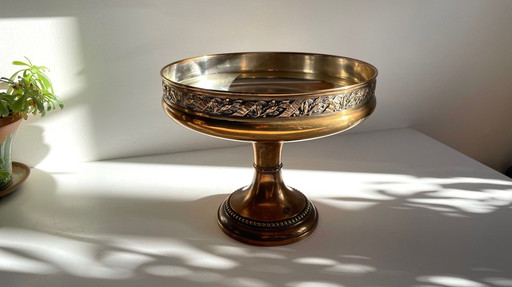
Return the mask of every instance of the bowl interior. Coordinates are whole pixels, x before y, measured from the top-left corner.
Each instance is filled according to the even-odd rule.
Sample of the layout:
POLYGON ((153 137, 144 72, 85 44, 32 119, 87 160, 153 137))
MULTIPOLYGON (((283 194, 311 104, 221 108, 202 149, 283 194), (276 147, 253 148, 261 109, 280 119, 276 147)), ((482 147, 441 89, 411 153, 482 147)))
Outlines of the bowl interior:
POLYGON ((235 94, 239 93, 248 94, 296 94, 316 92, 328 92, 332 90, 342 89, 370 81, 376 77, 378 71, 370 64, 354 59, 336 56, 317 54, 290 53, 272 52, 255 52, 247 53, 221 54, 192 58, 173 63, 163 68, 161 73, 163 78, 171 83, 203 90, 219 91, 235 94))

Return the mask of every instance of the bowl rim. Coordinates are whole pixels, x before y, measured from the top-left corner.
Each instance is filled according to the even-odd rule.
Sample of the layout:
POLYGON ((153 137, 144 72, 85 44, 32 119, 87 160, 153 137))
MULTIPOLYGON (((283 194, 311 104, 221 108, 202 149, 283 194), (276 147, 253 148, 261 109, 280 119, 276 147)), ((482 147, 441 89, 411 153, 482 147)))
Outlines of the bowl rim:
POLYGON ((160 71, 161 79, 167 84, 183 90, 191 91, 200 94, 206 93, 210 95, 222 96, 230 98, 236 96, 236 97, 251 98, 257 97, 259 98, 266 97, 275 99, 295 97, 326 95, 331 95, 359 89, 369 85, 373 82, 375 82, 378 74, 378 69, 373 65, 358 59, 348 57, 329 54, 304 52, 267 51, 256 51, 252 52, 240 52, 222 53, 210 54, 201 56, 191 57, 172 62, 164 66, 160 71), (164 74, 170 67, 194 61, 200 59, 234 55, 243 55, 245 54, 286 54, 295 55, 314 56, 340 58, 365 65, 372 69, 374 72, 373 76, 366 80, 360 83, 333 88, 310 91, 287 93, 255 93, 226 91, 201 88, 176 82, 166 77, 164 74))

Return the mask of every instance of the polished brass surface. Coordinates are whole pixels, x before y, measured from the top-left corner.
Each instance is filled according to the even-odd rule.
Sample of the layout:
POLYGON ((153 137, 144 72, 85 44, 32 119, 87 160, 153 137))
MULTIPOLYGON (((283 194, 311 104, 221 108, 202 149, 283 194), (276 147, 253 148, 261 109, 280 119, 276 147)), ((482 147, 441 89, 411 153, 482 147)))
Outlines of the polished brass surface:
POLYGON ((314 205, 300 192, 284 185, 281 175, 281 150, 284 142, 310 139, 338 133, 355 126, 369 116, 375 108, 375 91, 377 71, 372 65, 355 59, 329 55, 301 53, 269 52, 254 52, 211 55, 187 59, 167 65, 161 71, 163 82, 163 107, 168 115, 183 126, 205 134, 227 139, 253 142, 255 175, 252 184, 236 191, 219 207, 218 221, 224 232, 235 239, 250 244, 266 246, 288 244, 304 238, 314 230, 318 221, 318 214, 314 205))
POLYGON ((267 246, 288 244, 299 240, 310 234, 315 229, 318 219, 318 214, 313 204, 300 192, 285 185, 282 179, 281 172, 282 165, 281 156, 282 142, 254 142, 254 164, 255 172, 252 184, 247 187, 239 189, 229 196, 219 209, 218 214, 218 220, 225 233, 238 240, 249 244, 267 246))

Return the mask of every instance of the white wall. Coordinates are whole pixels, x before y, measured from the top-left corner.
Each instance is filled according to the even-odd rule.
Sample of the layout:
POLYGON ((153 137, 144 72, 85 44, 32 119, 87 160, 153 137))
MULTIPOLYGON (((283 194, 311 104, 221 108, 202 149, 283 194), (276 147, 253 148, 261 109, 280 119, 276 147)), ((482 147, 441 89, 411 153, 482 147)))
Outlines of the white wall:
POLYGON ((183 58, 213 53, 241 51, 302 51, 342 55, 362 59, 375 65, 379 70, 377 91, 378 105, 376 113, 353 132, 412 126, 496 169, 503 169, 512 163, 512 133, 509 128, 512 117, 512 56, 512 1, 225 1, 133 1, 77 1, 55 0, 9 1, 0 2, 0 26, 3 42, 0 46, 0 74, 8 75, 13 71, 8 63, 28 55, 35 63, 49 66, 57 90, 67 103, 64 111, 53 113, 46 118, 28 120, 18 133, 15 159, 34 165, 54 164, 188 150, 234 144, 193 133, 179 126, 166 117, 160 105, 161 93, 159 71, 165 64, 183 58))

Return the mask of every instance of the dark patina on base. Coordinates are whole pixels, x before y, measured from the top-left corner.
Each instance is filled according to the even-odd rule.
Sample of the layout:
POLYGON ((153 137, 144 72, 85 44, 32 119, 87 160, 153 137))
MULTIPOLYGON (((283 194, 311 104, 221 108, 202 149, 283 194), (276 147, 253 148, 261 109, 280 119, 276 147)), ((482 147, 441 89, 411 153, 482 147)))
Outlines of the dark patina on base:
POLYGON ((218 213, 218 222, 224 232, 228 235, 236 240, 252 245, 267 246, 274 246, 290 244, 298 241, 310 235, 316 228, 318 221, 318 213, 316 207, 299 191, 292 189, 296 192, 300 194, 299 198, 303 199, 305 207, 298 213, 284 219, 271 221, 263 221, 243 216, 233 210, 231 204, 232 196, 245 191, 242 189, 236 191, 223 202, 219 208, 218 213))

